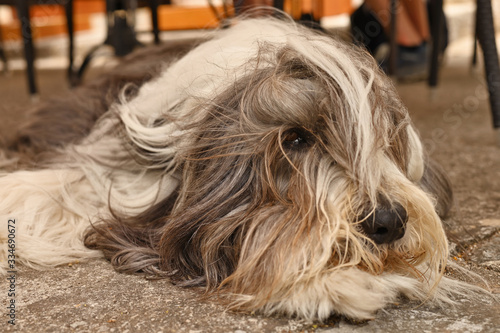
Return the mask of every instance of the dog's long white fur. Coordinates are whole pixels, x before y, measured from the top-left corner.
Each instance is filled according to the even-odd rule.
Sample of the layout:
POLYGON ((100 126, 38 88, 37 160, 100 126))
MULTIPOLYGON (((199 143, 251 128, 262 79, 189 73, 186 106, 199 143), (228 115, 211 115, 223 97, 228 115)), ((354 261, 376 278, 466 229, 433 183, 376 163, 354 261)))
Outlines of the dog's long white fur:
MULTIPOLYGON (((392 163, 372 154, 373 135, 371 101, 367 98, 374 75, 352 65, 350 54, 344 52, 340 44, 331 43, 329 39, 304 33, 304 28, 275 20, 246 20, 225 31, 218 31, 211 41, 202 44, 168 68, 156 79, 143 85, 136 97, 129 101, 124 100, 112 110, 125 126, 128 138, 138 147, 145 147, 154 152, 158 164, 155 169, 145 169, 129 158, 122 142, 112 134, 118 119, 107 116, 100 120, 91 135, 80 144, 67 147, 62 160, 51 169, 0 174, 0 273, 7 269, 6 261, 7 219, 16 219, 16 264, 42 269, 78 260, 99 257, 100 253, 84 247, 81 240, 84 231, 96 217, 110 215, 109 206, 120 212, 136 213, 167 196, 177 187, 179 180, 175 172, 177 160, 176 151, 184 145, 189 145, 190 136, 183 132, 183 124, 174 121, 160 126, 152 126, 154 121, 165 114, 171 118, 186 121, 188 114, 194 122, 204 116, 191 113, 202 103, 210 100, 233 84, 236 78, 255 70, 255 66, 245 66, 249 59, 257 57, 259 50, 267 44, 273 47, 286 46, 295 50, 336 80, 343 90, 350 112, 351 122, 357 124, 357 170, 371 197, 375 197, 382 176, 392 172, 391 179, 400 172, 391 168, 392 163), (160 169, 171 168, 171 173, 163 174, 160 169), (167 149, 152 149, 170 143, 167 149)), ((355 267, 329 272, 314 271, 314 276, 304 276, 302 286, 295 280, 294 291, 291 296, 268 303, 262 310, 266 313, 296 314, 306 318, 325 318, 335 311, 356 318, 371 318, 376 310, 393 301, 401 293, 415 299, 425 299, 437 276, 427 276, 420 280, 391 273, 375 276, 355 267)), ((421 143, 415 131, 409 126, 409 141, 412 146, 409 173, 411 181, 419 181, 423 172, 423 155, 421 143)), ((417 198, 419 207, 427 207, 428 211, 418 213, 434 214, 432 200, 401 174, 396 185, 405 184, 401 191, 421 191, 410 195, 417 198)), ((325 232, 322 249, 331 248, 336 232, 325 232)), ((436 223, 427 227, 435 229, 436 237, 444 237, 437 215, 429 219, 436 223)), ((325 221, 325 228, 339 228, 334 220, 341 217, 335 216, 331 222, 325 221)), ((332 252, 317 253, 327 261, 332 252)), ((297 258, 292 268, 302 265, 298 261, 307 259, 297 258)), ((413 222, 409 229, 418 228, 418 222, 413 222)), ((258 66, 268 66, 264 58, 258 66)), ((240 295, 240 301, 245 302, 247 295, 240 295)), ((406 193, 401 193, 401 198, 408 197, 406 193)), ((332 208, 322 207, 326 212, 332 208)), ((437 298, 446 298, 445 293, 437 298)))

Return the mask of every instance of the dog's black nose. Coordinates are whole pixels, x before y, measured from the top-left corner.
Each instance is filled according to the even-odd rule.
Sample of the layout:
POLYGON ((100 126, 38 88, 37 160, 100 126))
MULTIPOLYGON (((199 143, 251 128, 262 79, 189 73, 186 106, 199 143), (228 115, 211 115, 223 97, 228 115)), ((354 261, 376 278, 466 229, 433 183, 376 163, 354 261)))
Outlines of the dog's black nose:
POLYGON ((377 244, 389 244, 403 237, 405 232, 406 224, 408 220, 408 215, 405 209, 399 204, 395 204, 391 207, 385 208, 387 207, 378 208, 369 215, 365 214, 360 224, 365 234, 377 244))

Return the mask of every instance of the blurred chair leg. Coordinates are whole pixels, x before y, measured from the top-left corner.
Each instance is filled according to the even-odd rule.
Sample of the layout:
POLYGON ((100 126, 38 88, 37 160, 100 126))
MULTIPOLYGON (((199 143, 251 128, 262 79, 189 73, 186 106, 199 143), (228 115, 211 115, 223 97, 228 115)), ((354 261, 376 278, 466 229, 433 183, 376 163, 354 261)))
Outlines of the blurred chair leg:
POLYGON ((64 5, 65 9, 67 29, 69 42, 68 49, 68 57, 69 61, 68 70, 68 74, 67 72, 69 82, 71 86, 76 86, 78 81, 75 77, 75 74, 73 66, 74 64, 74 28, 73 5, 73 0, 67 0, 66 4, 64 5))
POLYGON ((442 15, 443 0, 431 0, 431 14, 432 16, 431 20, 433 23, 431 27, 432 45, 432 50, 430 62, 429 75, 428 83, 431 88, 435 88, 438 82, 439 60, 439 55, 441 43, 441 33, 444 22, 442 15))
POLYGON ((475 22, 474 39, 473 52, 472 63, 472 67, 475 67, 477 64, 477 55, 478 37, 478 19, 477 12, 476 10, 475 22))
POLYGON ((8 65, 6 57, 2 46, 0 42, 0 61, 4 62, 3 63, 3 72, 6 73, 8 72, 8 65))
POLYGON ((21 23, 21 28, 22 40, 24 44, 24 50, 26 62, 29 91, 31 95, 37 95, 37 89, 35 80, 34 63, 34 49, 32 37, 32 33, 30 24, 29 9, 28 1, 17 1, 17 7, 19 19, 21 23))
POLYGON ((490 0, 477 0, 477 18, 481 18, 477 20, 477 25, 478 39, 482 49, 485 67, 485 74, 488 87, 493 123, 494 127, 499 131, 499 140, 500 138, 500 68, 498 54, 496 44, 491 2, 490 0))
POLYGON ((106 0, 107 35, 104 42, 92 48, 87 54, 78 70, 75 70, 74 83, 79 84, 86 69, 100 48, 105 45, 110 46, 115 50, 115 56, 121 57, 129 54, 137 46, 143 45, 137 40, 135 30, 135 19, 133 16, 137 7, 137 0, 106 0))
POLYGON ((284 0, 274 0, 274 7, 280 10, 283 10, 284 8, 284 0))
POLYGON ((3 48, 2 39, 2 33, 0 28, 0 61, 3 62, 3 72, 6 73, 8 72, 8 65, 6 56, 3 48))
POLYGON ((397 76, 397 68, 398 50, 396 34, 397 34, 396 28, 397 14, 397 0, 390 0, 390 11, 391 15, 390 26, 390 38, 389 36, 390 51, 388 65, 388 74, 391 76, 397 76))
POLYGON ((159 31, 158 14, 159 0, 150 0, 150 7, 152 19, 153 32, 154 36, 154 43, 158 45, 160 41, 159 36, 159 31))

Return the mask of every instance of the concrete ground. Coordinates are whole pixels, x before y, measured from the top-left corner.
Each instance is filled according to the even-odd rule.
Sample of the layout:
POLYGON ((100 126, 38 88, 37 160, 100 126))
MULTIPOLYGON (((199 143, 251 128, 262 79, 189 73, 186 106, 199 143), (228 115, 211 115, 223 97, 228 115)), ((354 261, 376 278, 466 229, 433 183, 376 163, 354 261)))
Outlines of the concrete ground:
MULTIPOLYGON (((222 306, 198 299, 199 290, 177 288, 166 281, 147 281, 141 277, 117 274, 104 259, 74 264, 43 272, 25 269, 17 274, 16 289, 17 314, 15 327, 7 324, 7 306, 9 283, 3 278, 0 283, 0 331, 43 332, 292 332, 500 332, 500 303, 486 297, 479 301, 458 299, 455 307, 442 309, 403 300, 378 313, 374 320, 361 323, 348 322, 343 318, 334 318, 322 324, 280 317, 270 317, 227 311, 222 306)), ((500 290, 500 148, 496 143, 484 84, 480 71, 471 73, 467 63, 472 45, 451 45, 460 52, 451 53, 442 69, 438 90, 431 92, 424 82, 398 84, 397 86, 432 157, 439 161, 449 173, 455 192, 455 206, 452 216, 444 221, 452 246, 452 260, 478 274, 488 281, 492 292, 498 295, 500 290)), ((25 109, 31 105, 23 72, 15 71, 8 76, 0 76, 0 136, 6 135, 23 120, 25 109)), ((65 71, 58 69, 37 71, 42 99, 67 91, 65 71)))

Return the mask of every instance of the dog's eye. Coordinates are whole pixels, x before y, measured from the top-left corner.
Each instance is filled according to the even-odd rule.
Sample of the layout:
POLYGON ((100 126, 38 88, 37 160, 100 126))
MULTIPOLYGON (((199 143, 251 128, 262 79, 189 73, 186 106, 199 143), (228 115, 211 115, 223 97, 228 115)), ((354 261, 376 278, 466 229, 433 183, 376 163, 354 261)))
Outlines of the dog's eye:
POLYGON ((283 134, 283 144, 285 148, 290 148, 295 149, 300 148, 308 144, 307 140, 306 135, 303 130, 299 129, 293 129, 288 131, 283 134))

